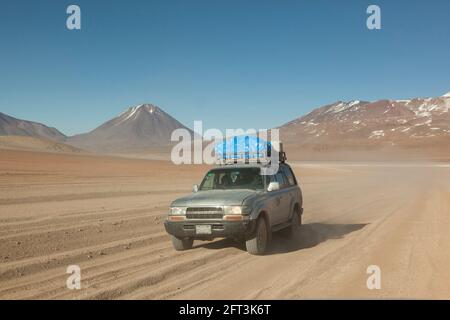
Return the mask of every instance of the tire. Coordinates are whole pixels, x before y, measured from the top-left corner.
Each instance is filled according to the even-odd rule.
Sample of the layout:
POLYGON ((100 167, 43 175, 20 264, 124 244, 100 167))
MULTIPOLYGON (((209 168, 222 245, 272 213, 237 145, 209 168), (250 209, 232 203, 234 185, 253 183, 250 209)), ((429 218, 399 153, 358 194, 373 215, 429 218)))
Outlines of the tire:
POLYGON ((266 252, 269 242, 270 237, 268 229, 267 224, 264 218, 260 217, 257 221, 255 232, 250 239, 246 240, 246 246, 247 252, 253 255, 262 255, 266 252))
POLYGON ((294 211, 293 216, 291 221, 291 225, 286 229, 286 233, 289 239, 298 239, 298 238, 300 234, 301 224, 302 224, 301 217, 297 212, 298 211, 294 211))
POLYGON ((172 236, 172 243, 174 248, 178 251, 182 251, 187 250, 192 248, 193 244, 193 238, 186 238, 180 239, 174 236, 172 236))

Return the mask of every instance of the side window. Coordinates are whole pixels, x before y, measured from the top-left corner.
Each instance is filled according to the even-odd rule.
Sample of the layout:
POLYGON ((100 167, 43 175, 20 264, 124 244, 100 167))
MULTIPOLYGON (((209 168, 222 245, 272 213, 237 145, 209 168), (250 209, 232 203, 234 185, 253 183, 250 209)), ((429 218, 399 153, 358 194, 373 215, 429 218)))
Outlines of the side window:
POLYGON ((296 180, 290 167, 286 166, 282 166, 282 170, 287 178, 289 186, 297 185, 296 180))
POLYGON ((287 185, 287 180, 285 176, 282 171, 279 171, 276 175, 276 180, 279 184, 281 189, 282 188, 285 188, 287 185))

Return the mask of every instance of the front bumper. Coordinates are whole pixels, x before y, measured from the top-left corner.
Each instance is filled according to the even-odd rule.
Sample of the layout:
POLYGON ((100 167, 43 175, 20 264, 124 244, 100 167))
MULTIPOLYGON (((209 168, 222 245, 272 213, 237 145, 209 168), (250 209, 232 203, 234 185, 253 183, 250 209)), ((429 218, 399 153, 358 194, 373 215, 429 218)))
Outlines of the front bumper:
POLYGON ((255 220, 232 221, 218 220, 196 220, 170 221, 166 220, 164 223, 165 228, 168 233, 176 237, 181 238, 207 239, 222 238, 234 238, 247 237, 253 234, 256 225, 255 220), (211 234, 205 235, 197 235, 195 225, 211 225, 211 234))

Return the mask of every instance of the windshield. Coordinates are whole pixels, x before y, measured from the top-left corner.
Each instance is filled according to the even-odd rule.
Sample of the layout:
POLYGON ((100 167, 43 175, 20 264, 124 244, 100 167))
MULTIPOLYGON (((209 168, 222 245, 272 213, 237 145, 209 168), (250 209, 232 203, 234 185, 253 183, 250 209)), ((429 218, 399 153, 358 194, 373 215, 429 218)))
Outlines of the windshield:
POLYGON ((260 190, 264 189, 264 176, 260 175, 260 168, 222 168, 212 170, 207 173, 200 186, 200 190, 209 190, 240 189, 260 190))

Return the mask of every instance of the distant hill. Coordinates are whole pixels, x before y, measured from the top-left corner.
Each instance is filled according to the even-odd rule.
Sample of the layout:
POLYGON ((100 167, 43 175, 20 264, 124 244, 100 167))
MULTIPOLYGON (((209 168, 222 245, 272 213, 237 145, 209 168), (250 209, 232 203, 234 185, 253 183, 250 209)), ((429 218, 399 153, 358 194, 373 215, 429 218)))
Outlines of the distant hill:
POLYGON ((63 142, 66 138, 66 136, 56 129, 37 122, 29 121, 16 118, 13 117, 0 112, 0 136, 7 136, 11 135, 20 136, 27 136, 31 137, 48 139, 54 141, 63 142))

